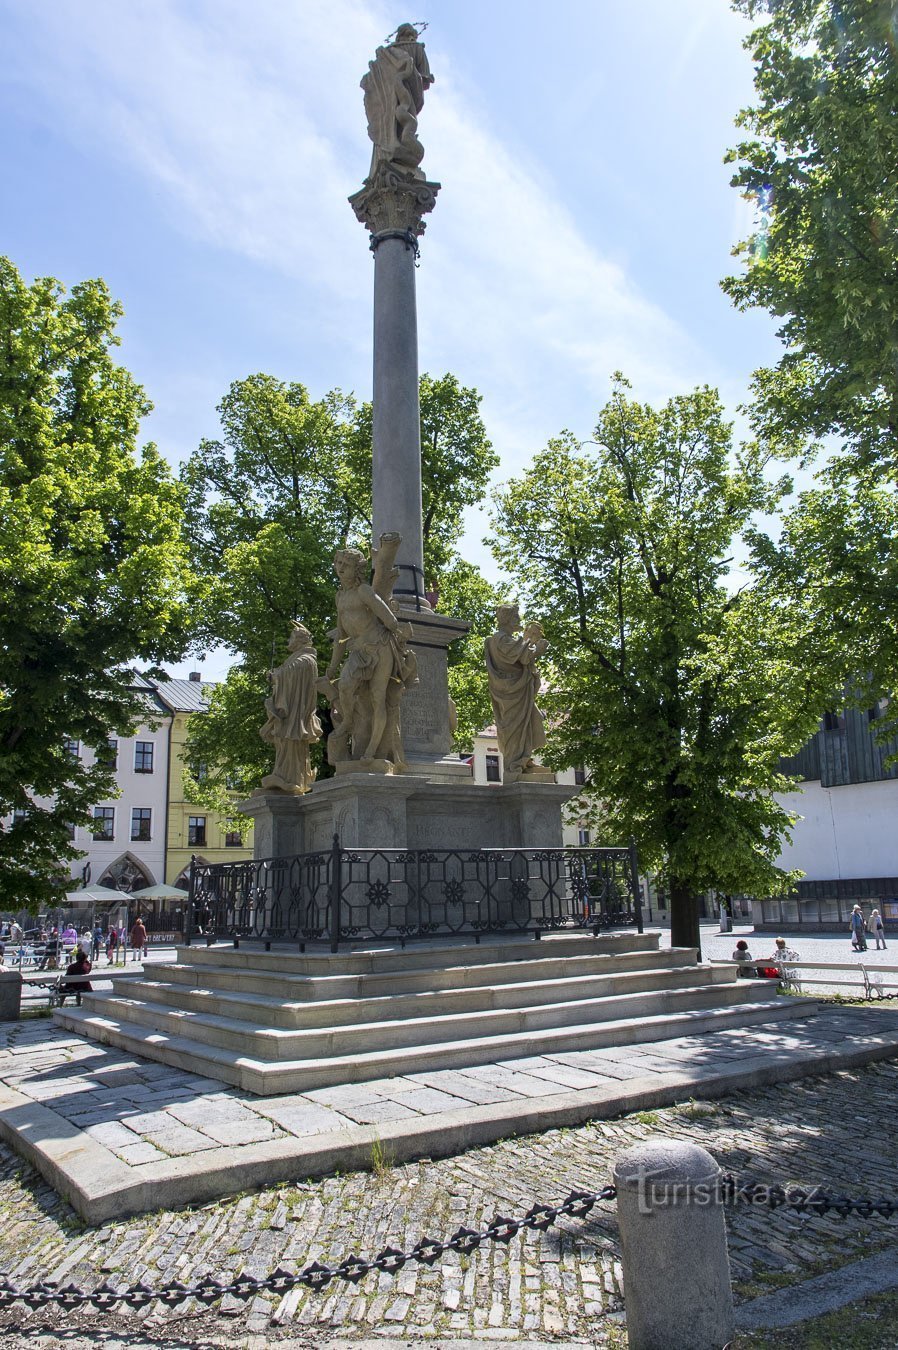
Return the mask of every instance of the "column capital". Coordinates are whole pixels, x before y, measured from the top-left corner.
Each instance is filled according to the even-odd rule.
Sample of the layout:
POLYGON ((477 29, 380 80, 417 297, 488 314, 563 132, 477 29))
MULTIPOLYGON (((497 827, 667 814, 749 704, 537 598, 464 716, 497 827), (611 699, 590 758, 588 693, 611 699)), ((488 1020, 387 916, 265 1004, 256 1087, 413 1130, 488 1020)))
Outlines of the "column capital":
POLYGON ((422 217, 433 210, 440 184, 410 174, 406 175, 387 165, 380 165, 373 180, 369 178, 358 192, 349 197, 349 201, 358 219, 369 231, 375 245, 379 236, 385 234, 406 234, 414 238, 420 236, 426 228, 422 217))

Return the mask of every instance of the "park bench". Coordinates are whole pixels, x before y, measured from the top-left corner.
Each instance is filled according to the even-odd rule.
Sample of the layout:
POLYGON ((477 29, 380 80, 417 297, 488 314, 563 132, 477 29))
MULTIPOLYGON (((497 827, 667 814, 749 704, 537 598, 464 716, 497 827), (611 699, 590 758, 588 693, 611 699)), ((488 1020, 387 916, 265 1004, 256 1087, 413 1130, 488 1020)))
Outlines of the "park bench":
POLYGON ((72 975, 67 977, 64 971, 53 971, 43 975, 23 977, 23 987, 28 988, 36 987, 46 989, 49 1007, 63 1006, 65 998, 71 996, 76 998, 76 1002, 80 1004, 80 994, 74 994, 71 986, 90 983, 91 975, 78 976, 72 975), (61 988, 63 984, 69 985, 68 989, 64 995, 61 988))

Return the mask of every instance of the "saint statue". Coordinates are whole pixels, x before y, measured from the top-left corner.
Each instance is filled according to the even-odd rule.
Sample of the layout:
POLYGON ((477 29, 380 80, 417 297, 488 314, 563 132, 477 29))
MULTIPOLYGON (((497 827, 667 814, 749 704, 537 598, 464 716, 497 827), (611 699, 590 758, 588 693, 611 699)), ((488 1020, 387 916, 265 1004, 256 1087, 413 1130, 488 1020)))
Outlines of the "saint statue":
POLYGON ((262 779, 260 790, 274 788, 288 793, 301 794, 310 790, 316 774, 311 766, 309 746, 321 739, 322 729, 316 710, 318 673, 317 656, 309 631, 299 622, 295 622, 288 643, 288 655, 283 664, 269 673, 271 694, 265 702, 268 719, 260 731, 260 737, 275 746, 275 763, 273 772, 262 779))
POLYGON ((367 182, 374 184, 379 166, 383 165, 404 175, 423 180, 425 176, 419 166, 425 152, 417 136, 417 116, 423 108, 424 92, 433 82, 423 43, 419 42, 417 29, 412 24, 402 24, 391 42, 377 49, 374 60, 369 63, 369 71, 361 80, 369 136, 374 146, 367 182))
POLYGON ((549 647, 538 624, 529 625, 522 636, 517 635, 521 625, 518 605, 502 605, 497 608, 497 633, 486 640, 485 654, 490 692, 499 746, 504 762, 503 780, 514 783, 523 775, 534 770, 532 755, 546 744, 543 715, 535 704, 540 686, 540 676, 535 662, 549 647))
POLYGON ((337 597, 337 626, 331 633, 333 652, 327 673, 319 688, 333 704, 334 731, 328 742, 328 760, 335 765, 355 761, 372 770, 391 772, 405 767, 400 728, 400 701, 406 689, 417 684, 417 660, 408 643, 413 629, 397 618, 398 603, 391 594, 399 569, 393 565, 402 538, 397 534, 381 534, 380 547, 375 553, 372 583, 367 582, 368 562, 359 550, 350 548, 337 551, 334 566, 341 584, 337 597))

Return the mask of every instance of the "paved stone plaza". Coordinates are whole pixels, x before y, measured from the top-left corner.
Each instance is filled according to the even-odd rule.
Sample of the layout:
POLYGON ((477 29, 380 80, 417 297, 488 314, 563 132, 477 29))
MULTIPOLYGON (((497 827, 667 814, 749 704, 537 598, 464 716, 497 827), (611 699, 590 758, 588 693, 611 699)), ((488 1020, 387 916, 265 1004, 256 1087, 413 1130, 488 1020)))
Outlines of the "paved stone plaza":
MULTIPOLYGON (((700 1143, 726 1168, 763 1183, 787 1182, 851 1193, 894 1194, 898 1186, 898 1146, 893 1131, 898 1065, 893 1059, 857 1070, 730 1095, 716 1102, 684 1101, 669 1108, 503 1142, 450 1158, 290 1184, 193 1209, 161 1211, 86 1231, 71 1210, 31 1168, 0 1147, 0 1267, 15 1284, 45 1279, 82 1285, 191 1278, 207 1271, 221 1280, 244 1270, 259 1277, 280 1264, 294 1269, 316 1259, 335 1264, 351 1253, 373 1254, 389 1243, 408 1249, 423 1235, 446 1236, 461 1224, 478 1229, 498 1213, 521 1216, 534 1201, 556 1202, 572 1188, 597 1188, 607 1183, 616 1154, 654 1132, 700 1143)), ((432 1270, 409 1265, 395 1278, 369 1276, 356 1288, 340 1284, 318 1293, 297 1289, 280 1301, 259 1297, 248 1307, 227 1299, 219 1312, 186 1303, 175 1311, 32 1313, 18 1306, 0 1316, 7 1345, 41 1344, 36 1331, 63 1333, 67 1347, 103 1344, 258 1345, 283 1338, 311 1347, 347 1340, 436 1337, 441 1346, 457 1339, 601 1345, 611 1336, 622 1305, 614 1207, 609 1205, 543 1234, 521 1233, 506 1246, 486 1246, 466 1259, 447 1253, 432 1270)), ((837 1267, 895 1243, 898 1221, 805 1217, 739 1208, 729 1214, 731 1267, 739 1299, 837 1267)), ((159 1092, 158 1066, 147 1066, 146 1089, 159 1092)), ((208 1129, 224 1131, 210 1116, 208 1129)))
POLYGON ((374 1155, 384 1149, 398 1161, 450 1154, 504 1137, 665 1105, 690 1096, 707 1096, 898 1056, 898 1014, 890 1008, 858 1008, 776 1019, 709 1031, 704 1017, 701 1033, 641 1044, 547 1054, 455 1069, 436 1070, 264 1098, 78 1037, 41 1021, 4 1025, 0 1031, 0 1132, 48 1178, 84 1220, 95 1223, 145 1210, 214 1200, 247 1188, 369 1166, 374 1155))

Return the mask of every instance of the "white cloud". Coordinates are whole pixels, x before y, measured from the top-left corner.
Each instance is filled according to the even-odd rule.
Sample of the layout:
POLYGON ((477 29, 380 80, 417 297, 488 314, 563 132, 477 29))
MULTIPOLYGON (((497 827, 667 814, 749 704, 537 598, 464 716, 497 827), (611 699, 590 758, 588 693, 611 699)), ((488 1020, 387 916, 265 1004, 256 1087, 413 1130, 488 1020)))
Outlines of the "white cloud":
MULTIPOLYGON (((363 0, 304 0, 301 5, 245 0, 55 0, 27 11, 33 49, 21 75, 40 94, 45 116, 89 154, 94 147, 123 161, 152 184, 183 232, 283 272, 286 306, 302 307, 305 325, 343 332, 356 353, 370 341, 371 263, 362 231, 345 200, 366 173, 369 154, 358 78, 395 19, 363 0)), ((435 26, 426 36, 437 79, 422 117, 426 169, 445 184, 425 236, 419 286, 422 368, 455 370, 485 394, 484 406, 507 474, 565 424, 588 436, 615 367, 633 377, 640 398, 661 398, 708 375, 707 357, 696 351, 683 327, 638 290, 621 266, 608 259, 566 210, 563 185, 491 131, 487 110, 461 95, 435 26)), ((332 384, 346 383, 345 374, 334 369, 332 384)))

